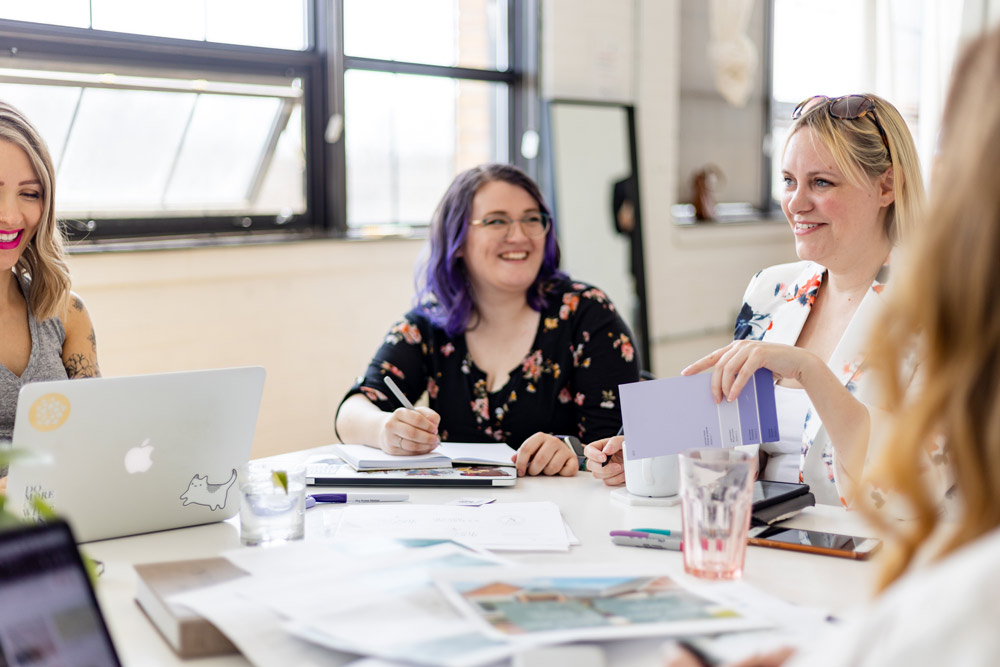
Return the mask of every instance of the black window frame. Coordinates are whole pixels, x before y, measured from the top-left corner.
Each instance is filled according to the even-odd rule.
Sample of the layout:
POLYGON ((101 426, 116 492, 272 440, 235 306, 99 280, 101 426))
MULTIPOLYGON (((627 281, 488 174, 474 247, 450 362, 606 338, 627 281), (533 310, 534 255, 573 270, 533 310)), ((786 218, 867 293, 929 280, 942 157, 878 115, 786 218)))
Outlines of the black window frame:
MULTIPOLYGON (((341 18, 337 34, 338 52, 334 70, 337 74, 337 88, 340 92, 335 101, 337 113, 344 117, 344 74, 349 70, 425 76, 505 84, 508 88, 507 102, 508 122, 508 159, 537 179, 536 159, 525 159, 520 152, 520 139, 526 130, 536 128, 538 115, 538 96, 531 83, 537 70, 537 28, 538 0, 506 0, 507 50, 507 70, 440 65, 346 55, 343 51, 343 0, 333 0, 334 14, 341 18)), ((344 205, 342 210, 343 232, 351 236, 361 235, 360 230, 347 228, 346 213, 347 168, 337 170, 341 177, 337 185, 344 205)), ((335 164, 343 166, 346 162, 345 144, 342 140, 337 144, 339 151, 335 164)), ((417 229, 429 227, 429 219, 426 225, 416 225, 417 229)), ((415 226, 407 224, 408 229, 415 226)))
POLYGON ((327 124, 337 115, 344 119, 344 73, 348 68, 505 83, 508 87, 508 135, 510 160, 533 172, 533 161, 522 160, 516 144, 526 127, 535 125, 537 97, 534 90, 526 90, 524 72, 526 67, 537 67, 531 49, 537 49, 537 35, 526 35, 526 30, 537 29, 537 0, 508 0, 508 68, 504 71, 389 61, 345 56, 343 49, 343 0, 310 0, 307 6, 307 47, 300 51, 171 38, 0 19, 0 67, 16 68, 18 59, 67 63, 75 66, 142 69, 152 76, 169 76, 177 70, 203 72, 207 75, 294 77, 303 80, 303 115, 306 211, 286 219, 274 215, 164 216, 62 221, 68 237, 76 250, 86 252, 108 248, 185 247, 204 245, 237 245, 245 242, 347 237, 346 162, 344 135, 331 144, 326 139, 327 124))

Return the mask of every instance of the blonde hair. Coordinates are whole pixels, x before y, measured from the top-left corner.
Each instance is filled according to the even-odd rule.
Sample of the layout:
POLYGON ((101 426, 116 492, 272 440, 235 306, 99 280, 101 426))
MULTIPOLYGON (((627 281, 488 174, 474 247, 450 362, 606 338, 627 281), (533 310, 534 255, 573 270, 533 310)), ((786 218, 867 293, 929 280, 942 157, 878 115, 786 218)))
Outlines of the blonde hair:
POLYGON ((885 558, 882 583, 887 586, 907 569, 918 550, 940 523, 938 498, 924 483, 921 468, 929 452, 944 442, 946 461, 954 475, 962 512, 954 531, 936 556, 943 556, 1000 526, 1000 294, 994 285, 1000 270, 1000 180, 995 169, 1000 143, 1000 32, 994 31, 967 47, 956 67, 943 119, 942 150, 935 163, 931 205, 921 230, 909 246, 901 274, 894 277, 891 297, 872 340, 871 358, 878 369, 895 417, 885 453, 873 472, 872 481, 908 501, 918 518, 905 527, 875 518, 894 541, 885 558), (925 383, 905 388, 900 378, 912 353, 919 358, 925 383))
POLYGON ((9 142, 22 149, 28 157, 36 176, 41 182, 43 210, 37 231, 25 248, 14 269, 18 277, 30 277, 29 307, 35 318, 41 320, 57 315, 69 301, 70 279, 65 257, 63 232, 57 225, 54 211, 55 189, 54 168, 47 146, 35 128, 19 110, 0 100, 0 140, 9 142))
POLYGON ((885 222, 887 238, 894 243, 909 234, 913 221, 921 215, 925 199, 925 193, 917 151, 911 134, 899 112, 890 103, 875 95, 864 95, 875 102, 875 114, 886 135, 886 146, 874 120, 867 117, 856 119, 842 119, 831 116, 828 111, 829 103, 817 104, 810 108, 792 125, 785 146, 794 134, 807 127, 831 152, 839 169, 855 184, 862 184, 867 180, 881 176, 891 167, 893 171, 894 202, 888 206, 885 222))

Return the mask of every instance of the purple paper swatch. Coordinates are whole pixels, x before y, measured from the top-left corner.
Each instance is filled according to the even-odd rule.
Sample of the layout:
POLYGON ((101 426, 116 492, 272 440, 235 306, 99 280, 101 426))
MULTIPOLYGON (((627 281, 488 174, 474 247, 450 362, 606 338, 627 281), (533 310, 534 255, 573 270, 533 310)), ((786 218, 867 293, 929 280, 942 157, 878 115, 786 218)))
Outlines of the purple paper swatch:
POLYGON ((760 368, 736 401, 715 404, 710 388, 711 374, 707 373, 620 385, 627 457, 632 460, 677 453, 690 448, 714 447, 719 448, 776 441, 778 437, 777 420, 772 373, 760 368))

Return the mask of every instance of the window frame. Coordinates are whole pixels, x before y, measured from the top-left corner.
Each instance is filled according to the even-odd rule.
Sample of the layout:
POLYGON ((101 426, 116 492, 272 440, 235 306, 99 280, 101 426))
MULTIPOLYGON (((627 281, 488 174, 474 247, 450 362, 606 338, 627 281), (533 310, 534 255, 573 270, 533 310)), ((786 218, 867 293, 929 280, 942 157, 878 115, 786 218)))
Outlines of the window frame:
MULTIPOLYGON (((345 113, 344 88, 344 76, 347 70, 352 70, 424 76, 505 84, 508 90, 507 101, 507 113, 508 159, 537 180, 536 160, 525 159, 520 152, 520 138, 527 129, 537 126, 537 94, 526 82, 538 65, 529 55, 537 52, 537 37, 529 31, 537 29, 537 20, 531 21, 538 11, 537 0, 506 0, 507 50, 507 70, 499 70, 440 65, 346 55, 343 51, 343 12, 344 0, 333 0, 334 12, 341 19, 337 36, 339 58, 335 65, 337 84, 336 112, 343 118, 345 113)), ((341 213, 343 225, 341 233, 354 237, 371 235, 363 231, 366 227, 348 228, 346 214, 347 168, 336 170, 341 177, 337 184, 343 204, 341 213)), ((346 165, 346 147, 344 141, 338 141, 336 164, 346 165)), ((430 223, 429 219, 425 225, 404 224, 406 229, 426 231, 430 223)), ((388 222, 378 227, 392 226, 395 222, 388 222)))
POLYGON ((412 63, 345 56, 343 49, 343 0, 310 0, 307 4, 307 45, 300 51, 161 37, 0 19, 0 67, 16 67, 18 58, 66 64, 79 68, 117 67, 163 77, 177 71, 245 77, 299 77, 303 85, 302 107, 305 167, 305 212, 286 221, 272 215, 164 216, 60 220, 75 251, 92 252, 110 248, 185 247, 313 238, 345 238, 354 234, 347 227, 347 163, 343 130, 327 141, 328 126, 344 119, 344 72, 353 69, 499 82, 508 86, 508 136, 510 160, 534 173, 534 160, 522 160, 517 144, 526 127, 535 127, 537 94, 525 86, 525 67, 538 67, 529 49, 537 47, 537 37, 524 32, 537 27, 537 0, 507 2, 507 34, 508 68, 504 71, 412 63))

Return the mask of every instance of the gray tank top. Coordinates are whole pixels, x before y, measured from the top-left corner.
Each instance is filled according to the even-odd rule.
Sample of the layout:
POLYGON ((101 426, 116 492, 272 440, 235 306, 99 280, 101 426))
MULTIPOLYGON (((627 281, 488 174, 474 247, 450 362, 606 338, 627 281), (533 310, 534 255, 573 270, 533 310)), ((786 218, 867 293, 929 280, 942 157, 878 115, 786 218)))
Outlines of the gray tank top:
MULTIPOLYGON (((17 404, 18 392, 23 385, 33 382, 67 379, 67 373, 62 362, 62 352, 65 339, 65 330, 60 317, 51 317, 39 323, 35 318, 28 307, 28 319, 31 341, 31 350, 29 360, 23 374, 19 377, 0 363, 0 443, 11 441, 17 404)), ((22 293, 27 301, 30 291, 30 281, 23 279, 20 282, 22 293)))

